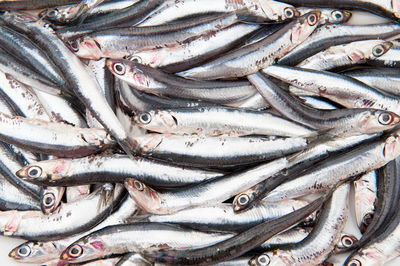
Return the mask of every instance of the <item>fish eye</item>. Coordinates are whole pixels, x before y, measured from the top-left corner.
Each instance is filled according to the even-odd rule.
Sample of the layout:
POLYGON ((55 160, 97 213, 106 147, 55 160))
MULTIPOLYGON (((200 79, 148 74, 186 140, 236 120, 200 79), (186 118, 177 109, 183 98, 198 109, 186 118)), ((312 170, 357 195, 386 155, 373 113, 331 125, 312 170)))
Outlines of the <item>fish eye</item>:
POLYGON ((249 196, 247 194, 243 194, 239 196, 237 201, 239 204, 239 205, 243 206, 248 204, 250 200, 249 196))
POLYGON ((17 250, 17 255, 19 255, 21 257, 26 257, 30 255, 31 251, 30 247, 25 245, 21 247, 17 250))
POLYGON ((336 10, 331 13, 332 17, 334 20, 339 22, 343 20, 344 16, 343 17, 343 12, 339 11, 340 10, 336 10))
POLYGON ((341 239, 341 241, 344 247, 348 248, 349 247, 353 246, 354 242, 352 238, 348 236, 343 236, 341 239))
POLYGON ((113 69, 116 74, 121 75, 125 74, 125 70, 126 70, 124 65, 121 63, 114 63, 113 65, 113 69))
POLYGON ((368 226, 371 222, 373 214, 372 213, 368 213, 366 214, 365 214, 362 220, 362 223, 366 226, 368 226))
POLYGON ((74 52, 78 52, 79 51, 79 47, 78 42, 77 40, 74 40, 69 42, 69 46, 71 47, 74 52))
POLYGON ((268 255, 265 254, 261 254, 263 255, 260 255, 257 259, 258 264, 264 266, 266 266, 270 264, 270 259, 268 255))
POLYGON ((379 44, 381 45, 376 45, 373 49, 372 54, 373 52, 373 55, 378 57, 384 54, 385 52, 385 47, 384 49, 383 45, 379 44))
POLYGON ((130 57, 129 56, 129 60, 135 63, 137 63, 141 64, 142 62, 142 61, 141 57, 134 55, 130 57))
POLYGON ((27 173, 29 177, 40 177, 42 173, 42 169, 40 167, 36 166, 33 166, 29 167, 29 168, 27 173))
POLYGON ((286 7, 284 10, 285 17, 288 18, 293 18, 295 14, 294 10, 290 7, 286 7))
POLYGON ((52 193, 49 193, 45 194, 45 195, 43 199, 43 205, 46 207, 51 207, 53 206, 56 199, 55 198, 54 194, 52 193))
POLYGON ((381 113, 378 118, 379 123, 383 125, 388 125, 393 122, 393 118, 394 119, 392 115, 391 114, 384 112, 386 113, 381 113))
POLYGON ((136 180, 135 179, 134 184, 135 188, 140 191, 143 191, 144 189, 144 187, 142 183, 136 180))
POLYGON ((351 260, 347 265, 350 266, 361 266, 362 264, 359 260, 355 259, 351 260))
POLYGON ((144 113, 140 114, 139 119, 140 122, 144 124, 146 124, 150 123, 151 119, 151 115, 150 114, 146 112, 147 113, 144 113))
POLYGON ((309 15, 308 14, 307 21, 310 26, 311 26, 315 25, 318 21, 317 16, 313 13, 309 15))
POLYGON ((52 10, 51 10, 47 13, 47 17, 52 18, 56 17, 58 15, 58 11, 54 9, 52 10))
POLYGON ((77 244, 73 246, 69 249, 69 251, 68 252, 71 257, 75 258, 80 256, 81 255, 82 255, 83 250, 81 246, 77 244))

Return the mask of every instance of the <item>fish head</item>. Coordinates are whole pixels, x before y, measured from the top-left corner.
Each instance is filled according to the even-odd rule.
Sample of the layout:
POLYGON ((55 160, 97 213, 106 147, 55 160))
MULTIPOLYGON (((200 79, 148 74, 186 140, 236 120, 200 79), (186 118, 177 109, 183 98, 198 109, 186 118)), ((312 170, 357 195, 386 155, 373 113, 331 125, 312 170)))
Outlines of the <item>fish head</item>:
POLYGON ((254 197, 252 197, 252 193, 248 193, 244 192, 235 196, 234 200, 233 201, 233 208, 235 212, 238 212, 244 210, 249 206, 251 202, 254 197))
POLYGON ((51 241, 46 242, 36 241, 28 241, 18 246, 11 250, 8 256, 16 260, 31 263, 43 263, 49 261, 49 260, 58 258, 61 251, 57 248, 56 244, 51 241))
POLYGON ((84 237, 73 243, 62 252, 60 256, 60 260, 65 260, 71 262, 79 262, 93 259, 105 256, 105 243, 100 239, 94 236, 88 236, 84 237))
POLYGON ((348 250, 355 246, 358 242, 358 238, 353 235, 349 234, 343 233, 342 234, 336 245, 335 250, 337 252, 345 250, 348 250))
POLYGON ((302 16, 297 18, 297 22, 291 30, 291 38, 290 36, 291 42, 295 45, 297 45, 301 43, 306 40, 309 35, 311 35, 311 34, 320 23, 321 17, 321 12, 319 11, 312 11, 302 16))
POLYGON ((358 118, 359 116, 358 123, 358 129, 360 133, 371 134, 380 132, 391 129, 399 125, 400 121, 400 116, 392 112, 383 110, 366 110, 359 113, 358 118))
POLYGON ((291 265, 291 263, 288 263, 277 254, 277 252, 271 252, 273 251, 269 252, 265 252, 262 254, 254 257, 249 261, 249 265, 256 266, 274 266, 287 265, 291 265))
POLYGON ((73 38, 66 41, 66 46, 76 55, 81 58, 91 59, 94 60, 98 60, 105 56, 102 51, 101 49, 101 45, 95 40, 89 37, 85 37, 81 37, 73 38))
POLYGON ((380 41, 382 42, 378 44, 373 47, 370 52, 370 58, 375 59, 373 58, 377 58, 383 55, 390 50, 393 46, 393 42, 389 41, 380 41))
POLYGON ((151 85, 152 80, 149 75, 145 73, 144 69, 148 68, 141 64, 138 57, 131 57, 131 60, 113 59, 108 59, 106 64, 110 71, 117 77, 122 80, 126 82, 131 86, 139 90, 148 90, 151 85))
POLYGON ((79 9, 77 6, 73 5, 71 6, 66 6, 46 9, 39 13, 39 17, 55 23, 60 23, 62 24, 67 23, 78 13, 79 9))
POLYGON ((262 0, 258 0, 259 3, 263 12, 264 17, 270 20, 279 21, 283 21, 294 18, 295 17, 299 15, 299 12, 291 5, 285 3, 277 2, 279 1, 262 0))
POLYGON ((171 113, 167 110, 151 110, 151 111, 139 113, 134 118, 134 120, 140 127, 157 132, 164 133, 171 133, 177 128, 178 124, 178 119, 171 113))
POLYGON ((55 160, 50 160, 37 162, 26 166, 17 171, 16 174, 19 178, 33 183, 50 182, 54 181, 60 178, 68 175, 69 166, 71 161, 67 159, 57 159, 55 160))
POLYGON ((163 210, 161 202, 161 197, 159 193, 153 189, 141 182, 133 178, 125 180, 125 186, 130 196, 136 203, 140 208, 150 213, 163 213, 163 210))
POLYGON ((48 214, 54 212, 59 205, 60 202, 64 194, 65 188, 61 187, 61 189, 49 189, 49 187, 45 193, 41 193, 40 201, 41 205, 41 209, 43 213, 48 214))
POLYGON ((384 145, 383 154, 385 158, 385 161, 389 162, 390 161, 396 158, 400 155, 400 138, 399 131, 397 131, 397 133, 389 135, 386 139, 384 145))
POLYGON ((347 22, 350 18, 351 18, 352 14, 350 11, 338 10, 333 10, 326 14, 323 11, 321 24, 328 24, 326 23, 333 24, 338 24, 347 22))
POLYGON ((386 257, 380 252, 382 251, 377 250, 372 247, 370 247, 362 250, 353 254, 347 258, 343 265, 348 266, 368 266, 383 265, 386 260, 386 257))

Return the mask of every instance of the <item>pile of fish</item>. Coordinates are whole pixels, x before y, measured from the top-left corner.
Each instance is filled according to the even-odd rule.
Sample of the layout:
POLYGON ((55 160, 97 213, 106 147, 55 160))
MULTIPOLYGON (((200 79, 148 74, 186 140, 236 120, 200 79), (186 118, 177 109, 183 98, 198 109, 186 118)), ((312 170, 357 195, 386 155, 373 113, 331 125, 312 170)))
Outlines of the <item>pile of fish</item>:
POLYGON ((45 265, 338 265, 336 254, 346 253, 346 266, 382 265, 400 255, 400 132, 400 19, 400 2, 391 0, 284 0, 280 2, 271 0, 82 0, 0 0, 0 231, 2 235, 28 240, 8 253, 14 261, 45 265), (385 18, 385 23, 358 25, 350 23, 353 14, 361 10, 385 18), (349 223, 355 220, 360 232, 348 231, 349 223))

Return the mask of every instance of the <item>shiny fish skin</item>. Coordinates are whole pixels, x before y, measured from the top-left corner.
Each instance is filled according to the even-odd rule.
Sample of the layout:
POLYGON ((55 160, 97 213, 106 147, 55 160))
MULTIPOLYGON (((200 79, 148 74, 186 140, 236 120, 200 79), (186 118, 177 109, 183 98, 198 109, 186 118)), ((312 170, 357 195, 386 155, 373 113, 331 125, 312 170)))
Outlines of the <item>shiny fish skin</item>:
POLYGON ((93 192, 84 200, 68 204, 62 204, 57 211, 49 215, 45 215, 40 211, 6 211, 0 213, 0 231, 2 235, 13 237, 21 237, 30 240, 54 240, 85 231, 94 226, 106 218, 106 217, 121 200, 125 194, 122 186, 117 184, 114 193, 114 197, 110 199, 103 205, 98 203, 102 200, 103 192, 101 188, 93 192), (81 217, 85 217, 83 221, 81 217))
POLYGON ((261 135, 284 136, 291 137, 311 135, 316 132, 303 126, 266 112, 261 112, 224 107, 204 107, 202 108, 186 108, 157 110, 152 110, 135 116, 135 121, 142 127, 146 129, 161 133, 186 134, 196 134, 210 136, 226 135, 239 136, 256 134, 261 135))
POLYGON ((257 42, 235 50, 224 55, 213 61, 201 66, 178 73, 180 76, 191 79, 204 79, 208 80, 212 79, 225 78, 240 77, 255 73, 260 69, 271 65, 275 59, 279 58, 286 54, 292 49, 304 41, 313 31, 318 25, 320 17, 320 12, 316 11, 307 14, 301 17, 297 18, 269 36, 257 42))
POLYGON ((331 199, 323 206, 321 214, 316 225, 308 236, 304 240, 299 243, 291 245, 289 248, 278 249, 273 252, 267 252, 253 259, 248 263, 251 265, 265 265, 259 262, 265 259, 270 262, 269 265, 279 266, 284 265, 317 265, 323 262, 330 254, 334 248, 338 238, 342 232, 348 217, 348 197, 350 190, 350 184, 345 184, 338 187, 333 193, 331 199))
POLYGON ((296 47, 285 56, 278 60, 278 64, 292 66, 296 65, 307 58, 317 53, 334 45, 338 45, 351 42, 372 39, 383 39, 398 35, 400 32, 400 25, 393 23, 384 24, 362 25, 358 26, 354 25, 324 25, 316 29, 312 35, 301 44, 296 47))
POLYGON ((55 6, 60 5, 70 4, 77 3, 80 1, 78 0, 51 0, 47 1, 39 0, 5 0, 0 2, 0 9, 19 9, 23 10, 24 9, 30 9, 33 7, 37 8, 37 9, 55 6))
POLYGON ((138 148, 138 153, 142 156, 161 159, 167 161, 171 161, 179 164, 195 166, 221 167, 226 166, 242 165, 274 159, 306 148, 308 141, 303 138, 282 138, 272 139, 256 137, 228 137, 230 136, 218 137, 184 136, 180 136, 169 134, 147 134, 135 138, 138 148))
MULTIPOLYGON (((70 17, 75 15, 78 9, 75 5, 69 5, 65 6, 58 6, 54 8, 47 9, 43 11, 39 15, 39 17, 43 18, 56 24, 63 24, 67 23, 70 19, 70 17)), ((125 8, 129 7, 140 0, 135 1, 127 0, 121 0, 119 1, 109 1, 98 6, 92 9, 87 12, 87 18, 89 21, 91 17, 95 17, 97 15, 105 14, 125 8)))
POLYGON ((234 213, 230 204, 221 204, 209 206, 201 206, 188 209, 182 210, 174 214, 166 215, 155 215, 149 216, 146 220, 150 222, 157 222, 178 224, 195 229, 208 231, 210 230, 233 231, 242 231, 250 228, 255 225, 265 221, 277 218, 293 211, 307 205, 307 201, 295 200, 285 200, 285 201, 274 203, 261 202, 245 212, 239 213, 238 214, 234 213))
POLYGON ((213 264, 238 257, 254 247, 259 245, 278 233, 297 223, 318 209, 322 205, 326 198, 325 197, 321 197, 306 206, 279 218, 269 221, 264 222, 229 239, 208 247, 195 249, 181 250, 174 250, 158 249, 144 253, 146 259, 160 261, 164 263, 176 265, 206 265, 213 264))
POLYGON ((374 214, 374 202, 376 201, 377 193, 377 179, 376 181, 377 176, 375 170, 364 175, 354 182, 354 188, 355 190, 354 195, 354 199, 356 220, 358 226, 361 232, 364 233, 366 229, 369 225, 374 214))
POLYGON ((200 81, 188 80, 144 65, 127 60, 115 60, 111 59, 107 61, 108 69, 118 78, 126 82, 135 89, 145 92, 161 96, 172 97, 195 100, 203 100, 209 102, 221 104, 225 104, 246 99, 253 95, 257 92, 250 83, 245 81, 200 81))
POLYGON ((152 10, 161 4, 164 1, 158 0, 142 0, 126 8, 98 16, 85 23, 81 25, 76 25, 67 27, 57 30, 57 35, 62 36, 63 39, 73 37, 80 36, 84 34, 99 30, 100 29, 105 29, 111 26, 116 26, 119 24, 124 24, 134 25, 143 20, 148 14, 152 10))
POLYGON ((143 64, 156 68, 160 68, 167 72, 172 73, 183 71, 198 66, 207 61, 212 59, 217 55, 223 54, 238 47, 254 33, 260 26, 255 24, 236 23, 227 27, 210 32, 207 34, 200 35, 194 38, 190 38, 186 41, 172 45, 161 47, 156 47, 152 49, 144 48, 137 50, 132 54, 132 58, 136 59, 143 64))
POLYGON ((227 239, 233 236, 233 234, 225 233, 207 233, 184 228, 177 225, 173 225, 161 223, 140 223, 132 223, 134 224, 110 226, 92 233, 74 242, 64 251, 60 257, 68 261, 75 262, 85 261, 106 256, 110 254, 121 254, 134 251, 141 252, 154 246, 164 246, 172 248, 191 248, 207 246, 214 244, 227 239), (81 256, 71 256, 70 251, 78 246, 82 248, 81 256), (102 248, 95 248, 100 246, 102 248))
POLYGON ((17 175, 23 179, 35 183, 53 186, 88 184, 106 182, 122 182, 128 178, 137 178, 146 183, 159 187, 167 187, 184 186, 189 184, 201 182, 222 175, 221 173, 193 168, 172 165, 165 163, 138 157, 131 158, 125 155, 116 155, 107 156, 95 156, 72 159, 63 158, 53 160, 41 161, 31 165, 28 165, 18 171, 17 175))
POLYGON ((69 39, 66 44, 77 56, 90 59, 97 60, 103 57, 117 59, 132 56, 136 50, 143 48, 152 48, 167 45, 173 45, 202 34, 207 35, 221 28, 234 24, 238 21, 238 16, 235 13, 216 16, 210 15, 195 19, 188 19, 180 23, 169 25, 150 27, 128 27, 107 29, 98 31, 87 35, 69 39))
POLYGON ((393 71, 395 69, 387 68, 367 68, 365 69, 361 69, 342 73, 348 77, 349 76, 362 82, 372 87, 386 92, 392 94, 399 96, 400 95, 400 91, 397 85, 400 80, 400 76, 397 70, 393 71))
POLYGON ((211 0, 213 1, 205 0, 201 1, 191 0, 186 0, 182 1, 167 1, 159 7, 150 13, 148 17, 138 25, 143 26, 151 26, 163 24, 173 21, 186 16, 189 16, 212 12, 229 12, 241 10, 245 10, 251 15, 269 20, 280 21, 293 18, 296 14, 295 10, 292 6, 276 1, 269 0, 241 1, 211 0))
POLYGON ((306 126, 320 130, 327 130, 326 134, 335 135, 345 135, 368 134, 372 134, 391 129, 400 123, 400 117, 391 112, 369 109, 340 109, 325 111, 312 108, 302 104, 301 102, 287 93, 267 78, 260 73, 258 73, 248 76, 249 81, 253 84, 270 105, 277 110, 281 115, 306 126))
POLYGON ((348 152, 332 158, 328 158, 319 163, 307 171, 302 173, 290 181, 282 184, 273 190, 266 196, 265 200, 269 201, 273 201, 304 196, 311 192, 320 192, 327 191, 338 183, 347 179, 381 167, 398 156, 400 151, 399 140, 399 135, 393 134, 366 144, 362 144, 348 152))
POLYGON ((377 0, 368 1, 370 0, 344 0, 336 1, 314 0, 283 0, 281 1, 295 6, 299 5, 303 6, 320 7, 334 7, 348 9, 358 9, 368 11, 376 14, 382 16, 386 17, 395 21, 399 21, 400 15, 400 6, 398 2, 389 0, 375 1, 377 0))
POLYGON ((9 256, 10 257, 19 262, 40 264, 45 263, 51 260, 58 260, 61 254, 70 244, 89 233, 103 228, 108 226, 122 224, 126 223, 127 220, 137 212, 136 204, 127 196, 123 201, 117 210, 111 214, 103 221, 88 231, 73 235, 69 237, 57 240, 43 241, 28 241, 16 247, 10 251, 9 256), (26 249, 29 250, 29 255, 24 255, 20 250, 26 249))
POLYGON ((63 123, 55 122, 48 122, 43 120, 26 118, 14 116, 10 116, 0 113, 0 121, 1 125, 0 139, 24 148, 30 150, 37 151, 58 156, 71 157, 80 157, 89 155, 102 150, 114 143, 104 129, 97 129, 77 128, 63 123))
POLYGON ((393 44, 389 42, 382 40, 365 40, 348 43, 343 45, 333 46, 306 59, 297 65, 297 67, 319 70, 326 70, 362 63, 366 61, 374 61, 382 56, 392 48, 393 44))
POLYGON ((101 92, 98 84, 94 77, 91 76, 86 67, 62 42, 51 28, 46 26, 44 22, 29 16, 6 12, 6 13, 0 16, 1 20, 6 22, 21 31, 28 34, 32 39, 39 43, 42 48, 50 51, 49 56, 60 69, 62 73, 68 82, 69 86, 84 104, 106 129, 118 142, 128 154, 132 154, 130 150, 132 146, 131 140, 129 140, 124 129, 108 104, 104 96, 101 92))
POLYGON ((140 208, 150 213, 157 214, 169 214, 191 207, 222 202, 230 198, 240 192, 241 190, 246 189, 277 173, 287 167, 287 161, 284 157, 241 172, 236 172, 232 174, 208 180, 198 184, 188 187, 171 191, 162 192, 158 192, 135 179, 127 179, 124 184, 132 198, 133 198, 140 208))
POLYGON ((400 113, 399 97, 385 94, 358 81, 335 73, 324 71, 309 70, 285 66, 274 65, 262 70, 266 74, 282 80, 302 89, 313 92, 338 103, 348 108, 373 108, 391 111, 399 115, 400 113))

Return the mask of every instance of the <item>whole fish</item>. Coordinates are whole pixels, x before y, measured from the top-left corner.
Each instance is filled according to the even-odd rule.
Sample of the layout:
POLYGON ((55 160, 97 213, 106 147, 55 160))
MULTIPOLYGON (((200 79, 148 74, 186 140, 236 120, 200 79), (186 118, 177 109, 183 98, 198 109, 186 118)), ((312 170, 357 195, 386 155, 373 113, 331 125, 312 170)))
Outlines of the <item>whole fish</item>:
POLYGON ((140 208, 150 213, 157 214, 170 214, 188 208, 198 206, 205 204, 216 204, 224 201, 235 195, 242 190, 248 188, 277 173, 288 165, 285 157, 239 172, 212 179, 187 187, 170 191, 161 192, 156 190, 135 179, 126 179, 125 185, 131 197, 133 198, 140 208))
POLYGON ((223 0, 215 0, 211 1, 207 0, 201 2, 194 0, 185 0, 181 1, 166 1, 161 5, 149 14, 147 18, 138 25, 143 26, 150 26, 164 24, 188 16, 193 16, 201 14, 214 12, 223 13, 241 10, 245 10, 249 15, 257 18, 256 22, 261 20, 270 21, 283 21, 292 18, 298 14, 293 6, 276 1, 270 0, 241 1, 223 0))
POLYGON ((122 182, 128 178, 136 178, 146 183, 159 187, 170 187, 183 186, 204 181, 222 175, 218 172, 180 166, 176 166, 161 162, 140 157, 131 158, 125 155, 115 155, 106 156, 95 156, 72 159, 63 158, 37 162, 31 165, 27 165, 15 173, 22 179, 35 183, 43 184, 51 186, 76 185, 88 184, 106 182, 122 182))
POLYGON ((252 135, 267 135, 293 137, 314 135, 315 131, 303 126, 267 112, 262 112, 224 107, 203 107, 199 108, 157 109, 135 115, 135 121, 142 127, 146 129, 161 133, 186 134, 194 134, 210 136, 227 135, 235 136, 252 135))
POLYGON ((297 18, 269 36, 261 40, 225 54, 218 58, 201 66, 177 73, 181 76, 190 79, 203 79, 207 80, 225 78, 242 77, 257 72, 259 69, 264 68, 274 63, 275 60, 285 55, 292 49, 304 41, 314 30, 318 26, 321 13, 317 11, 316 10, 297 18))

